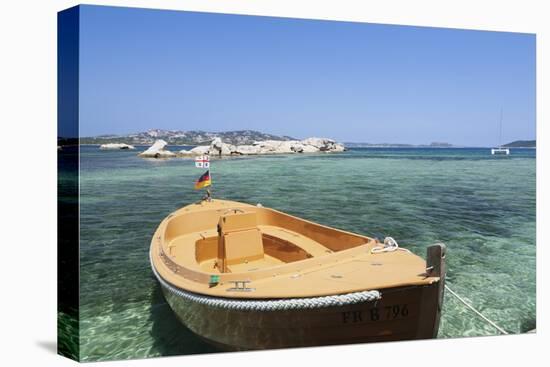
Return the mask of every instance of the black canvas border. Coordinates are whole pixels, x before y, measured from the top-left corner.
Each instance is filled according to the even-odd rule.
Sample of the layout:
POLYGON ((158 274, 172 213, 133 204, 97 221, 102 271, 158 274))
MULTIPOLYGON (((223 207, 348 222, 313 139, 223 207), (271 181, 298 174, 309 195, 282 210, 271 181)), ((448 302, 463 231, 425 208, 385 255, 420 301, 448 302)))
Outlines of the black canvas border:
POLYGON ((79 41, 80 9, 78 5, 58 13, 57 20, 58 33, 57 38, 57 109, 58 115, 57 162, 58 166, 57 235, 58 239, 57 252, 58 261, 57 270, 58 285, 57 298, 57 350, 60 355, 76 360, 80 360, 79 319, 79 102, 79 41))

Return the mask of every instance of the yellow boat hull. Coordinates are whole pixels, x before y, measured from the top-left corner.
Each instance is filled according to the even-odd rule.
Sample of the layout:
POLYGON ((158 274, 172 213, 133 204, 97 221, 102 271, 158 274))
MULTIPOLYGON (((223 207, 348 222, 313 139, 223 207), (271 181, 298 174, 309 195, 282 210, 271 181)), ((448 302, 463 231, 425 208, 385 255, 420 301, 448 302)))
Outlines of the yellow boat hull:
POLYGON ((274 311, 247 311, 215 308, 180 297, 169 288, 163 285, 162 289, 168 303, 180 321, 193 332, 207 342, 222 350, 256 350, 361 343, 421 339, 427 339, 436 337, 440 314, 435 310, 438 290, 436 286, 419 286, 406 289, 392 289, 382 294, 382 299, 353 305, 304 310, 274 311))

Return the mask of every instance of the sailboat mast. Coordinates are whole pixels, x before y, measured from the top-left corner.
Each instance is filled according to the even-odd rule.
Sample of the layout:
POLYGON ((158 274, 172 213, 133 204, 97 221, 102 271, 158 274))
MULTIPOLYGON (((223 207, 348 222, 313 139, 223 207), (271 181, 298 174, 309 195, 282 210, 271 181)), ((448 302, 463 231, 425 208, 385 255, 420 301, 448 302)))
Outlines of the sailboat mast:
POLYGON ((501 107, 500 115, 499 132, 499 148, 503 147, 502 146, 501 142, 502 140, 502 124, 503 114, 503 110, 501 107))

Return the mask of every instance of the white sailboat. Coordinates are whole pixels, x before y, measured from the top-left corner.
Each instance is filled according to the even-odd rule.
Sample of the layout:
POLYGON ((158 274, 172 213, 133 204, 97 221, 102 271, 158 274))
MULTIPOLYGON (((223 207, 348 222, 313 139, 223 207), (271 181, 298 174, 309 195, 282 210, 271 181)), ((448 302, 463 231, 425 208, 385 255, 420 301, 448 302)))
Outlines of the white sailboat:
POLYGON ((509 148, 504 147, 503 148, 501 143, 502 137, 502 124, 503 112, 501 108, 500 120, 499 129, 499 144, 498 148, 492 148, 491 150, 491 154, 494 155, 508 155, 511 153, 510 152, 509 148))

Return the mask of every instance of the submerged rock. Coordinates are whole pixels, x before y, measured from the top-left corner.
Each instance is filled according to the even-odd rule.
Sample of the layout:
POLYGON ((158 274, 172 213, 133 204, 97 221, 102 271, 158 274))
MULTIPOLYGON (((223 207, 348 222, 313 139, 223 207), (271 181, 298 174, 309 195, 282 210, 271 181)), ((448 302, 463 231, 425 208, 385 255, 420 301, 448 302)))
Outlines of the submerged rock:
POLYGON ((174 157, 177 155, 173 152, 164 149, 166 148, 167 142, 163 140, 156 140, 153 145, 143 152, 137 155, 146 158, 167 158, 174 157))
POLYGON ((136 148, 134 146, 122 143, 107 143, 109 144, 104 144, 100 145, 99 149, 104 150, 132 150, 136 148))

